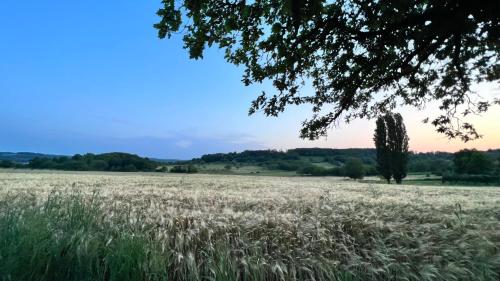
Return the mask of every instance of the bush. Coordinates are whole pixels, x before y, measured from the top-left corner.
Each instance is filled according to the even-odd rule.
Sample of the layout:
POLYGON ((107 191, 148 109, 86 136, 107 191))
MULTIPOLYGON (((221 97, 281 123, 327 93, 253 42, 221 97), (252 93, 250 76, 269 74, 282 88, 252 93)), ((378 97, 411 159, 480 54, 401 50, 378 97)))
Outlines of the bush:
POLYGON ((487 174, 494 171, 495 168, 493 160, 485 153, 474 149, 472 150, 465 149, 455 153, 453 161, 454 162, 455 172, 459 174, 475 174, 479 175, 483 174, 487 174))
POLYGON ((161 167, 157 167, 155 171, 158 172, 168 172, 168 168, 165 166, 159 166, 161 167))
POLYGON ((16 166, 12 161, 7 160, 3 160, 1 161, 0 162, 0 168, 12 168, 16 166))
POLYGON ((362 161, 356 158, 350 158, 346 163, 344 169, 346 177, 347 176, 352 179, 363 179, 363 178, 365 174, 365 169, 362 161))
POLYGON ((366 176, 377 176, 379 174, 377 169, 376 166, 372 165, 364 165, 365 175, 366 176))
POLYGON ((500 184, 500 175, 480 175, 460 174, 446 174, 448 175, 443 175, 442 180, 443 183, 448 182, 457 182, 470 183, 491 184, 500 184))
POLYGON ((198 169, 193 165, 177 165, 173 167, 170 170, 171 173, 197 173, 198 171, 198 169))

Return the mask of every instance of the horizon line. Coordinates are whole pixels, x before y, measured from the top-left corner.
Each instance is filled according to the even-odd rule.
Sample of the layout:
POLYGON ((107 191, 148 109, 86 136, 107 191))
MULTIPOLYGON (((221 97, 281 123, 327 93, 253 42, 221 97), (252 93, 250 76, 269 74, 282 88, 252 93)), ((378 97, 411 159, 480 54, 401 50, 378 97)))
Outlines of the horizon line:
MULTIPOLYGON (((14 154, 27 153, 38 154, 64 157, 73 156, 78 154, 82 155, 89 154, 95 154, 118 153, 125 153, 137 155, 144 158, 152 158, 162 160, 190 160, 172 157, 145 156, 143 154, 124 151, 112 151, 96 153, 97 152, 89 152, 69 154, 49 153, 44 152, 22 151, 0 151, 0 153, 16 153, 14 154)), ((222 152, 209 153, 201 154, 200 156, 191 158, 192 159, 199 158, 205 155, 216 154, 241 153, 247 151, 274 151, 285 152, 296 149, 326 149, 339 150, 362 149, 375 149, 375 147, 350 147, 346 148, 324 147, 294 147, 296 148, 282 149, 247 149, 238 151, 222 152)), ((425 151, 409 150, 410 153, 416 153, 420 154, 429 153, 446 153, 453 154, 459 151, 464 150, 476 150, 484 152, 500 150, 500 147, 496 148, 489 148, 484 150, 472 148, 472 149, 465 148, 458 150, 452 152, 452 151, 435 150, 431 151, 425 151)))

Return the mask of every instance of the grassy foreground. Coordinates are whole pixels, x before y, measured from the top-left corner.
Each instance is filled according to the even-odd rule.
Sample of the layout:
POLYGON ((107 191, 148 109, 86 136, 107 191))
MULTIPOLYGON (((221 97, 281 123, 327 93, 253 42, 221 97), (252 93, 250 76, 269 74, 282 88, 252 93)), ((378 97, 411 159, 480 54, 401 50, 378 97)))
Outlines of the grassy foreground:
POLYGON ((445 188, 374 185, 328 179, 221 176, 158 176, 144 175, 0 173, 0 280, 327 280, 498 280, 500 271, 500 188, 445 188))

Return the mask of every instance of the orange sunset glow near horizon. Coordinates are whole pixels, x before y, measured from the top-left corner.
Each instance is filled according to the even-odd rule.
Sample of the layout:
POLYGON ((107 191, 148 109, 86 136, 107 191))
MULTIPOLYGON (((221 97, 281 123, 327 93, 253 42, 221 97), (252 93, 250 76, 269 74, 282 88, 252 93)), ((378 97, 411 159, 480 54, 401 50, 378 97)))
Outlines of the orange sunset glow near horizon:
MULTIPOLYGON (((473 124, 482 138, 465 143, 458 139, 449 139, 444 135, 437 132, 435 127, 430 124, 424 124, 423 121, 427 116, 431 118, 440 114, 437 104, 429 104, 424 110, 420 110, 410 107, 405 107, 394 110, 401 113, 404 119, 410 140, 410 150, 417 152, 454 152, 464 149, 476 149, 481 150, 496 149, 500 149, 500 105, 493 105, 487 112, 480 115, 472 115, 468 116, 462 120, 473 124)), ((342 124, 331 129, 327 137, 314 141, 301 140, 292 136, 283 137, 289 133, 283 132, 282 138, 274 138, 269 142, 278 142, 281 140, 282 144, 272 147, 278 149, 285 149, 297 147, 349 148, 372 148, 374 145, 372 140, 375 127, 375 120, 356 120, 348 124, 342 124)), ((498 84, 494 83, 484 83, 475 86, 473 95, 477 95, 481 97, 491 99, 500 97, 500 88, 498 84)), ((294 133, 298 132, 299 126, 290 131, 294 133)))

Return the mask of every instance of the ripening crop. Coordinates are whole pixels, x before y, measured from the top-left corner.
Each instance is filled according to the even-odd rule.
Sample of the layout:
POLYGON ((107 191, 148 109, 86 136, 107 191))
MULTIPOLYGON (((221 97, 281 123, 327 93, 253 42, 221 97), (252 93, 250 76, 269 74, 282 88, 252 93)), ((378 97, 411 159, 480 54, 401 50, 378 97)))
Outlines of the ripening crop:
POLYGON ((0 280, 290 280, 500 280, 500 187, 432 187, 360 183, 336 178, 275 177, 200 175, 22 172, 0 172, 0 280))

